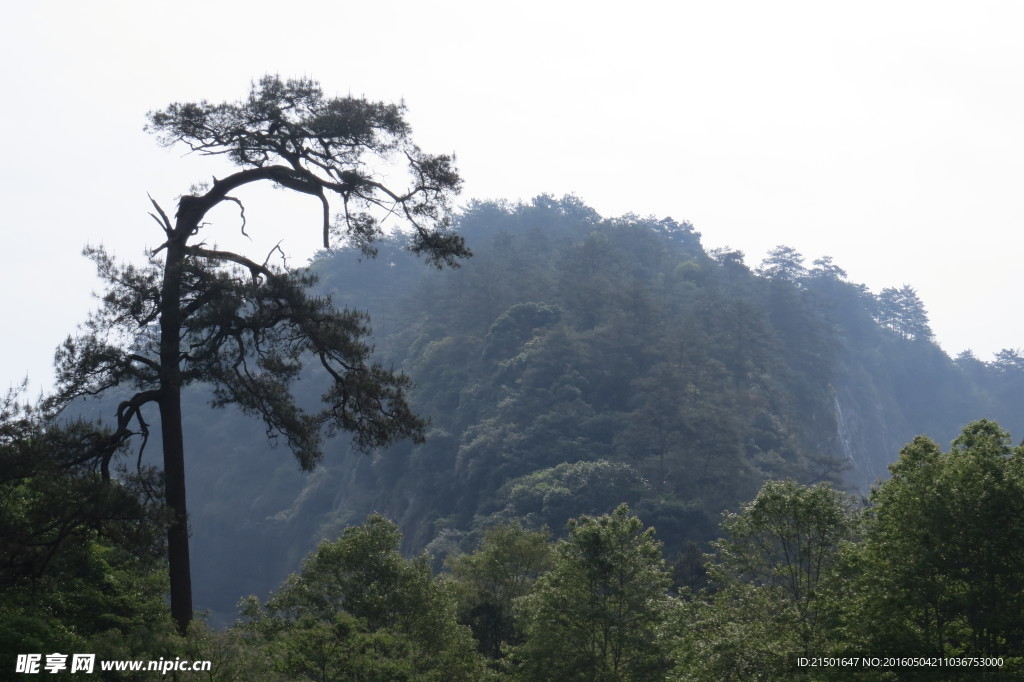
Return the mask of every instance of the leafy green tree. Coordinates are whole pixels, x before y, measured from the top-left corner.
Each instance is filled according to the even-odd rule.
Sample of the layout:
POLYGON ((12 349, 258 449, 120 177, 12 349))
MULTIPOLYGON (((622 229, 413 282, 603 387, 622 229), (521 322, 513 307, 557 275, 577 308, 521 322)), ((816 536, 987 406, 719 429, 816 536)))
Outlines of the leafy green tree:
POLYGON ((513 606, 515 600, 528 594, 538 577, 550 568, 553 554, 549 531, 525 530, 518 522, 495 525, 484 533, 478 549, 474 552, 449 558, 447 564, 459 599, 460 621, 471 627, 482 652, 493 658, 501 657, 503 646, 519 644, 521 640, 521 629, 514 619, 513 606))
POLYGON ((165 604, 166 570, 161 561, 163 521, 161 505, 151 495, 154 483, 151 476, 120 471, 116 481, 104 481, 99 469, 105 449, 92 425, 55 423, 52 415, 20 405, 13 391, 0 402, 0 660, 0 666, 12 671, 16 654, 29 652, 92 651, 105 658, 132 658, 145 653, 166 654, 165 641, 173 631, 165 604))
POLYGON ((787 481, 769 481, 741 512, 727 515, 722 525, 727 536, 712 543, 715 549, 707 565, 711 588, 688 605, 689 619, 680 633, 677 680, 776 680, 802 676, 794 664, 797 656, 825 656, 839 645, 842 610, 850 586, 846 558, 855 535, 856 523, 852 500, 826 483, 808 487, 787 481))
POLYGON ((991 420, 980 420, 967 425, 946 454, 931 440, 921 435, 903 449, 897 462, 890 466, 892 477, 874 489, 864 552, 864 622, 871 622, 866 638, 880 651, 931 656, 992 656, 1015 657, 1018 674, 1021 669, 1020 653, 1024 648, 1024 448, 1011 446, 1009 435, 991 420))
POLYGON ((348 528, 336 542, 325 542, 304 562, 300 574, 294 575, 262 606, 254 596, 243 604, 244 630, 269 650, 275 670, 289 676, 317 680, 429 680, 484 679, 488 676, 469 629, 456 623, 454 598, 445 582, 433 579, 428 558, 404 559, 398 551, 401 535, 394 523, 375 515, 362 525, 348 528))
POLYGON ((100 310, 89 319, 84 335, 66 340, 57 355, 58 405, 117 389, 129 391, 119 406, 108 459, 124 443, 139 435, 142 449, 150 432, 144 409, 155 405, 160 415, 166 502, 174 514, 168 532, 171 609, 182 633, 192 618, 192 607, 181 405, 182 387, 199 381, 212 385, 215 406, 234 404, 264 420, 269 436, 282 436, 304 469, 312 468, 320 456, 321 432, 339 429, 353 432, 356 446, 366 450, 403 437, 422 440, 424 422, 414 415, 405 401, 406 378, 371 362, 366 315, 334 307, 329 299, 308 294, 313 278, 237 254, 207 246, 205 217, 220 204, 238 204, 245 230, 244 206, 232 192, 251 185, 268 184, 316 198, 323 206, 323 245, 342 237, 370 256, 383 233, 380 221, 392 215, 411 229, 409 248, 437 266, 452 265, 469 253, 460 237, 450 232, 450 198, 461 185, 451 157, 425 154, 412 142, 403 107, 358 98, 326 98, 316 82, 266 77, 254 84, 247 100, 235 103, 177 103, 149 114, 149 128, 166 146, 181 144, 199 154, 225 157, 240 170, 181 196, 173 219, 153 200, 153 217, 165 236, 144 267, 118 264, 101 246, 86 249, 108 286, 100 310), (321 411, 309 413, 295 403, 289 389, 305 359, 313 359, 330 379, 321 411), (398 161, 406 166, 408 186, 393 189, 378 181, 373 166, 398 161), (341 203, 338 219, 331 223, 331 200, 341 203))
POLYGON ((595 518, 585 516, 571 521, 569 537, 559 544, 553 569, 538 579, 533 591, 520 602, 526 637, 524 643, 511 652, 517 679, 558 681, 583 680, 593 681, 650 680, 662 678, 670 664, 659 632, 674 603, 666 592, 671 580, 661 554, 661 545, 624 504, 611 514, 595 518))

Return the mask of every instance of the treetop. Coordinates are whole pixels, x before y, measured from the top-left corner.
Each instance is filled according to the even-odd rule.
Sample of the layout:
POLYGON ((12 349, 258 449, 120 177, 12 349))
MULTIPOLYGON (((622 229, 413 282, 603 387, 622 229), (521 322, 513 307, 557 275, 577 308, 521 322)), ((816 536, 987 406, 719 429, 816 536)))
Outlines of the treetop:
POLYGON ((204 213, 234 188, 261 179, 319 198, 324 208, 323 246, 330 249, 330 235, 342 236, 371 256, 375 254, 373 243, 384 235, 382 223, 393 216, 413 229, 411 249, 436 266, 456 266, 458 259, 470 255, 461 238, 451 232, 451 197, 460 191, 462 181, 454 165, 454 156, 425 154, 410 138, 411 129, 404 118, 405 106, 351 97, 326 97, 316 80, 288 79, 268 75, 253 84, 246 100, 216 104, 205 101, 169 104, 165 109, 149 112, 147 129, 166 147, 184 143, 193 153, 226 156, 243 170, 215 183, 196 206, 204 213), (374 169, 399 163, 406 165, 406 186, 386 186, 374 169), (340 198, 342 206, 332 225, 328 196, 340 198))

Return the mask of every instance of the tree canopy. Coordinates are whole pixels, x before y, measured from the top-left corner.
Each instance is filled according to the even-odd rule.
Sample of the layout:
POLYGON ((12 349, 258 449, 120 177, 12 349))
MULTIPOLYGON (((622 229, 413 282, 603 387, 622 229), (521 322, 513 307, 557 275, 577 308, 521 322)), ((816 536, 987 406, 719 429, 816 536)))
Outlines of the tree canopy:
POLYGON ((870 646, 885 641, 893 652, 918 655, 1020 656, 1024 642, 1024 448, 1012 446, 1009 435, 991 420, 980 420, 967 425, 946 453, 932 440, 921 435, 901 451, 899 460, 890 467, 893 476, 871 494, 870 522, 864 549, 868 569, 863 580, 872 622, 870 646))
POLYGON ((512 657, 517 666, 515 678, 525 680, 586 680, 617 681, 658 679, 668 669, 668 656, 658 635, 672 605, 667 593, 670 579, 654 534, 623 504, 611 513, 598 517, 585 516, 570 521, 568 537, 558 545, 553 568, 538 580, 531 594, 520 601, 526 623, 525 642, 514 650, 512 657))
POLYGON ((857 537, 857 521, 853 499, 829 485, 802 486, 790 481, 766 481, 758 495, 739 512, 726 515, 721 525, 726 536, 713 542, 714 552, 708 556, 709 586, 688 605, 679 638, 677 673, 684 680, 788 679, 797 656, 826 656, 836 651, 841 639, 835 635, 845 602, 854 594, 845 570, 845 553, 857 537))
POLYGON ((348 528, 336 541, 324 542, 265 605, 253 598, 244 603, 244 630, 271 651, 271 665, 291 679, 334 680, 427 680, 484 679, 486 674, 468 628, 454 622, 454 600, 445 583, 434 580, 426 557, 405 560, 397 550, 401 536, 396 526, 380 516, 371 516, 364 524, 348 528))
POLYGON ((425 254, 432 263, 454 265, 468 253, 460 236, 451 233, 450 198, 462 185, 451 156, 425 154, 412 141, 404 106, 350 97, 326 97, 318 83, 307 79, 282 80, 276 76, 266 76, 254 84, 247 100, 233 103, 175 103, 162 110, 150 112, 148 129, 166 146, 182 144, 203 155, 224 155, 243 170, 215 183, 205 194, 183 196, 178 210, 207 212, 214 205, 225 201, 240 202, 226 193, 246 183, 268 180, 287 189, 317 197, 323 206, 323 247, 330 248, 332 235, 346 238, 370 254, 374 243, 382 237, 384 219, 398 214, 413 231, 411 247, 414 252, 425 254), (405 165, 409 182, 405 187, 389 187, 376 178, 381 166, 392 165, 398 156, 405 165), (336 221, 331 219, 331 196, 341 200, 341 210, 336 221))

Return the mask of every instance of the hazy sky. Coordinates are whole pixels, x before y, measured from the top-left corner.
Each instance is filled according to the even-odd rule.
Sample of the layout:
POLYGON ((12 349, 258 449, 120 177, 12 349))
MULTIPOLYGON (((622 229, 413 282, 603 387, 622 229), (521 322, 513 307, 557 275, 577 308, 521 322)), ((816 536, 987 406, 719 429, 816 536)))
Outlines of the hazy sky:
MULTIPOLYGON (((970 347, 986 361, 998 349, 1024 346, 1018 266, 1024 245, 1024 2, 635 2, 517 2, 162 2, 42 1, 7 6, 0 34, 0 69, 6 94, 0 111, 6 156, 2 169, 3 224, 0 382, 13 383, 28 374, 36 389, 50 384, 52 350, 96 304, 89 294, 99 286, 92 265, 79 255, 84 243, 103 243, 124 258, 137 259, 162 236, 148 215, 147 191, 172 212, 175 196, 224 169, 214 161, 160 148, 143 130, 145 113, 176 100, 239 100, 252 80, 266 73, 316 78, 327 92, 406 102, 417 142, 428 152, 455 152, 466 182, 463 200, 573 193, 607 217, 629 212, 693 221, 708 248, 728 245, 745 251, 752 267, 778 243, 793 246, 810 261, 825 254, 873 290, 910 283, 924 300, 939 342, 951 355, 970 347)), ((280 239, 295 263, 304 263, 317 245, 319 205, 269 192, 245 196, 254 244, 238 240, 237 217, 225 211, 211 229, 210 240, 259 252, 280 239)))

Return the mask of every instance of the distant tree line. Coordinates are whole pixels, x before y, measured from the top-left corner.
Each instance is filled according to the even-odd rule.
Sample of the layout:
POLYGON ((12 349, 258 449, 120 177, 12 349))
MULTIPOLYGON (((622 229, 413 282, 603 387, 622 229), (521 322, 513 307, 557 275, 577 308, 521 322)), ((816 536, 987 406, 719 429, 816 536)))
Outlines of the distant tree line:
MULTIPOLYGON (((910 285, 904 285, 900 288, 888 287, 873 297, 873 317, 881 327, 906 340, 930 340, 933 336, 924 304, 910 285)), ((756 274, 771 280, 788 282, 796 286, 805 287, 815 280, 829 279, 839 281, 846 280, 847 273, 835 264, 829 255, 814 261, 814 269, 808 270, 804 265, 804 257, 792 247, 781 245, 771 250, 756 270, 756 274)))

